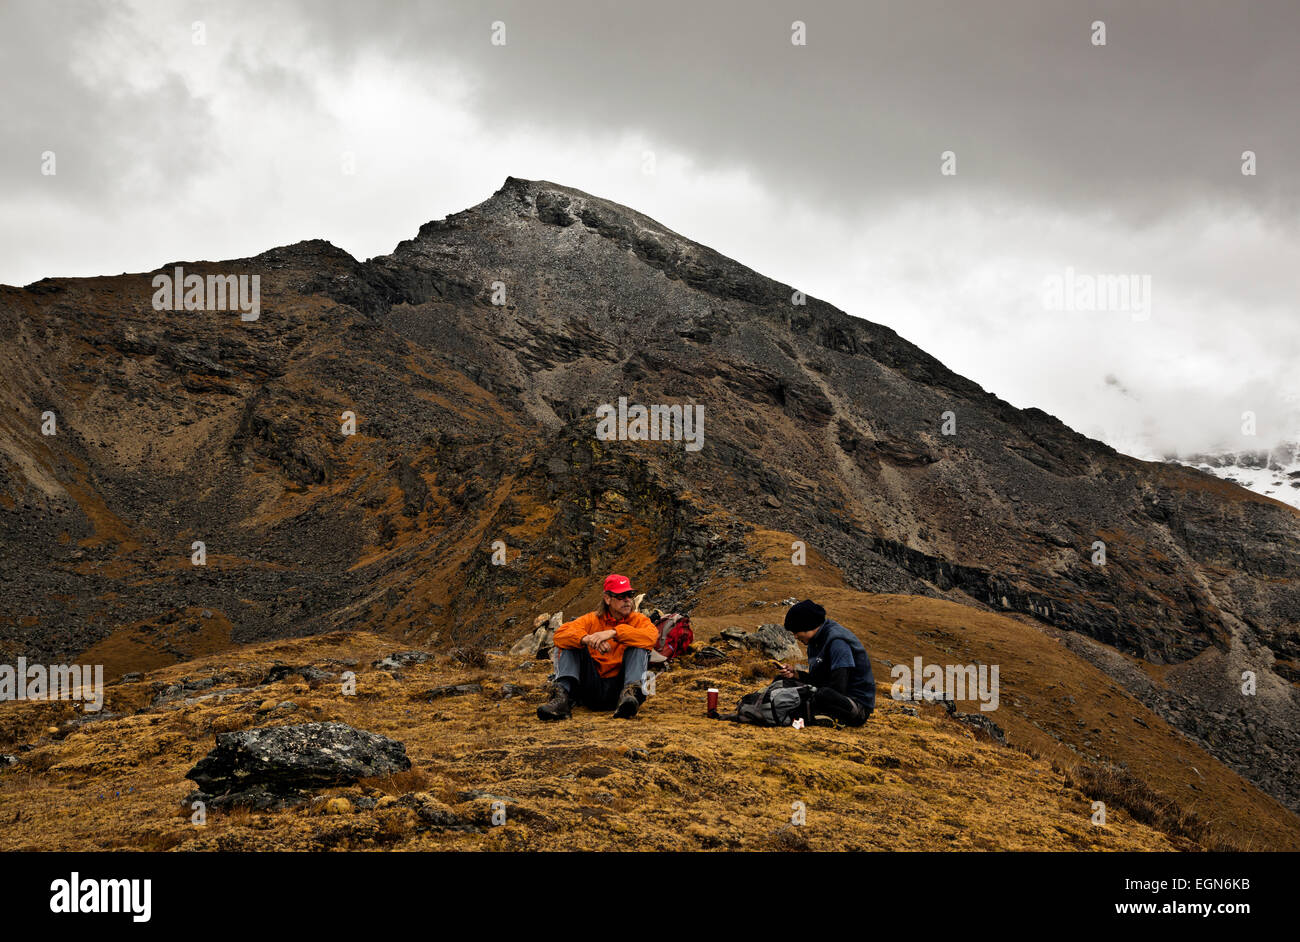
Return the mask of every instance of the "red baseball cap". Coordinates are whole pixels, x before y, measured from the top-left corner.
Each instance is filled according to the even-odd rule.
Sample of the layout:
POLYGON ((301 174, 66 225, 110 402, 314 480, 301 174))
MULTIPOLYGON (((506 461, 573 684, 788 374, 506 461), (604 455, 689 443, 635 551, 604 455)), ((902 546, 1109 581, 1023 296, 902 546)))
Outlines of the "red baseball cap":
POLYGON ((619 574, 609 574, 604 581, 604 591, 613 594, 619 594, 624 592, 631 591, 631 585, 628 578, 619 574))

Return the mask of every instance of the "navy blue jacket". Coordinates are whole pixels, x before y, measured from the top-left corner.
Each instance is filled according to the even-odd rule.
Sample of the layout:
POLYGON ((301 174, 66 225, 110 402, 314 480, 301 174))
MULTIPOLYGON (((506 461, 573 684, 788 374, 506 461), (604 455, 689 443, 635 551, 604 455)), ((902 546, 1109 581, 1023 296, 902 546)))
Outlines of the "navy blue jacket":
POLYGON ((875 682, 870 660, 864 647, 855 635, 838 623, 828 618, 814 635, 807 647, 808 665, 807 677, 809 683, 819 687, 832 687, 833 672, 843 668, 848 668, 848 689, 840 692, 859 703, 869 712, 874 711, 875 695, 875 682))

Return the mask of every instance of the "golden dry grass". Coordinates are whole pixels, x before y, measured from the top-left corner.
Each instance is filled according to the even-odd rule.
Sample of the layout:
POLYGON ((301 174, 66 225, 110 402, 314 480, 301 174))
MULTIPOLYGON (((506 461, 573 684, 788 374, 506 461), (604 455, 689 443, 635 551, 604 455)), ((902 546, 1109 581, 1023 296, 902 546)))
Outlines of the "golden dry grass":
MULTIPOLYGON (((94 722, 69 735, 41 742, 18 767, 0 775, 0 848, 5 849, 589 849, 1017 849, 1162 850, 1191 846, 1116 809, 1103 829, 1090 824, 1090 799, 1045 760, 982 742, 934 708, 912 718, 888 700, 864 730, 762 729, 711 721, 703 715, 704 688, 718 685, 727 704, 754 684, 740 680, 748 665, 679 666, 660 676, 656 693, 632 722, 579 709, 570 721, 542 725, 533 714, 544 693, 545 665, 522 669, 508 656, 487 655, 487 670, 468 669, 448 657, 407 669, 402 679, 363 667, 400 646, 376 635, 337 635, 242 648, 238 661, 268 667, 275 659, 320 663, 332 657, 359 660, 358 697, 346 697, 332 684, 312 690, 296 676, 247 694, 94 722), (196 826, 180 803, 193 788, 183 774, 213 746, 213 729, 250 716, 240 708, 267 700, 296 702, 297 713, 253 719, 259 725, 335 719, 403 741, 413 762, 412 772, 327 791, 324 797, 374 798, 377 808, 327 815, 318 804, 276 813, 209 810, 205 826, 196 826), (484 693, 426 702, 411 696, 430 685, 476 680, 485 682, 484 693), (491 696, 503 681, 525 687, 525 696, 497 701, 491 696), (504 801, 507 824, 491 826, 492 801, 504 801), (428 823, 450 814, 468 829, 456 830, 428 823), (794 803, 803 802, 806 824, 793 825, 794 803)), ((109 709, 139 703, 135 684, 109 688, 109 709)), ((184 665, 189 673, 232 660, 226 656, 184 665)), ((48 710, 49 704, 15 703, 4 712, 48 710)), ((172 667, 153 676, 170 680, 184 671, 172 667)))
MULTIPOLYGON (((874 662, 880 699, 888 696, 889 662, 910 664, 918 654, 927 663, 980 663, 1000 665, 1000 707, 988 715, 1005 730, 1011 743, 1067 768, 1082 764, 1120 765, 1161 799, 1195 816, 1209 829, 1205 838, 1211 845, 1271 850, 1300 850, 1300 818, 1170 726, 1114 680, 1058 641, 1059 633, 1022 617, 1007 617, 940 599, 856 592, 846 587, 835 569, 810 547, 807 567, 789 565, 790 534, 758 530, 753 541, 771 569, 760 583, 725 589, 708 598, 692 619, 707 634, 733 623, 749 630, 763 621, 782 621, 782 606, 753 607, 751 601, 812 597, 824 604, 831 616, 859 634, 874 662)), ((958 702, 959 710, 977 712, 979 704, 972 700, 958 702)), ((1140 670, 1150 665, 1128 658, 1140 670)), ((1157 682, 1161 672, 1146 670, 1157 682)))

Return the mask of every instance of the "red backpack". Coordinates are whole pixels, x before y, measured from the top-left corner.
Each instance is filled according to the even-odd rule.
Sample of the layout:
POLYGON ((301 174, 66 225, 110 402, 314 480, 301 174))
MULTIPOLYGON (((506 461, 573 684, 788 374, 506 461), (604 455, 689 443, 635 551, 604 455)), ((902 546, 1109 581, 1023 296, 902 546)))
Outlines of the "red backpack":
POLYGON ((689 616, 677 613, 661 615, 656 612, 652 619, 659 631, 659 638, 654 650, 665 660, 670 660, 688 651, 693 639, 689 616))

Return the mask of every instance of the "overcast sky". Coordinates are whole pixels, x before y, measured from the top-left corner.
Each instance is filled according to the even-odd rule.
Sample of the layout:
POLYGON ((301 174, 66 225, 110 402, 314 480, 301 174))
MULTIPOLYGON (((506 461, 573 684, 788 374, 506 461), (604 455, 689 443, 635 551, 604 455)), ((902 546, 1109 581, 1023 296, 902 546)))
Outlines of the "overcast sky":
POLYGON ((542 1, 477 3, 137 2, 74 4, 5 1, 0 10, 0 283, 152 269, 172 260, 237 258, 304 238, 325 238, 361 259, 388 252, 425 222, 483 201, 510 175, 559 182, 636 208, 680 233, 854 314, 885 324, 1013 405, 1041 407, 1083 432, 1143 458, 1167 448, 1262 447, 1299 435, 1300 292, 1300 2, 893 2, 586 3, 542 1), (1148 276, 1150 311, 1051 310, 1044 290, 1070 268, 1078 276, 1148 276), (1258 438, 1239 434, 1245 410, 1258 415, 1258 438), (794 21, 806 23, 806 46, 791 43, 794 21), (1243 175, 1243 151, 1255 152, 1255 175, 1243 175), (941 173, 943 152, 954 153, 956 174, 941 173), (42 174, 45 151, 54 151, 56 174, 42 174), (492 44, 494 22, 504 23, 504 45, 492 44))

